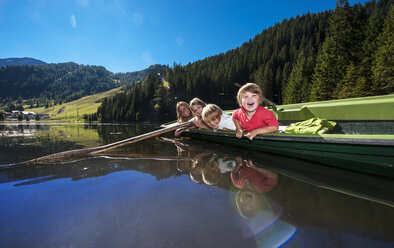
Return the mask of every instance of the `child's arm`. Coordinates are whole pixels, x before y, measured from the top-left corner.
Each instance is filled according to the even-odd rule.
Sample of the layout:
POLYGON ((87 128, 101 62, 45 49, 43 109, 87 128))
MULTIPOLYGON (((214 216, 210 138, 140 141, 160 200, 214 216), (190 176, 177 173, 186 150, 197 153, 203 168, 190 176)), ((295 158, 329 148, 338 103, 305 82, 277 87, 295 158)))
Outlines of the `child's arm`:
POLYGON ((202 120, 203 119, 201 119, 196 116, 191 119, 195 126, 202 129, 212 129, 210 128, 206 125, 205 124, 202 120))
MULTIPOLYGON (((189 126, 177 129, 176 130, 174 134, 176 137, 178 136, 183 132, 190 129, 195 128, 197 127, 194 125, 193 126, 189 126)), ((190 123, 192 120, 189 120, 190 123)))
POLYGON ((238 173, 238 172, 241 168, 243 165, 243 161, 241 157, 239 156, 237 156, 236 159, 236 165, 232 172, 230 173, 234 174, 238 173))
POLYGON ((233 118, 233 121, 236 127, 236 137, 238 138, 242 138, 243 136, 243 130, 240 125, 239 120, 233 118))
POLYGON ((246 134, 246 137, 250 139, 250 140, 254 140, 253 139, 256 135, 270 133, 276 132, 278 130, 278 126, 268 126, 264 127, 252 130, 246 134))
POLYGON ((277 173, 272 172, 268 170, 255 166, 251 160, 247 160, 246 165, 246 166, 263 175, 268 178, 275 179, 279 178, 278 177, 277 173))

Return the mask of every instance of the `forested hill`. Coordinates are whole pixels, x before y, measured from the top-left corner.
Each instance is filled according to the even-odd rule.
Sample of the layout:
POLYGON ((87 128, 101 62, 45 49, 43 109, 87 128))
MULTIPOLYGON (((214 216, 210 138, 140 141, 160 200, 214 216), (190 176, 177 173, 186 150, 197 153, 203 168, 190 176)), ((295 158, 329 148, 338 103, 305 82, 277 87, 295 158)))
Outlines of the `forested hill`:
POLYGON ((118 87, 116 83, 111 77, 111 73, 101 66, 89 66, 79 65, 75 63, 61 63, 57 64, 49 64, 34 66, 12 66, 0 68, 0 98, 4 101, 11 101, 19 98, 19 102, 23 99, 32 99, 31 105, 36 106, 42 106, 42 104, 56 104, 71 101, 87 95, 90 95, 118 87))
POLYGON ((32 58, 25 57, 23 58, 12 58, 0 59, 0 67, 10 66, 21 65, 39 65, 46 64, 45 62, 32 58))
POLYGON ((103 122, 112 121, 163 121, 175 119, 175 103, 180 100, 189 101, 195 97, 199 97, 205 101, 215 103, 225 109, 237 107, 235 96, 238 89, 234 83, 243 84, 251 80, 260 85, 266 98, 278 103, 292 103, 373 95, 389 94, 394 92, 393 79, 393 31, 394 15, 393 0, 372 1, 361 5, 350 6, 347 0, 338 0, 334 10, 315 14, 310 13, 283 21, 265 30, 238 48, 183 66, 175 64, 161 73, 170 84, 170 89, 165 89, 157 75, 151 74, 128 93, 106 99, 98 110, 98 115, 103 122))
POLYGON ((156 65, 152 65, 147 68, 143 70, 131 72, 122 73, 118 73, 114 74, 113 78, 120 81, 125 82, 137 82, 144 79, 145 78, 151 73, 158 73, 156 72, 160 70, 164 70, 168 67, 164 65, 154 64, 156 65))
POLYGON ((103 66, 91 66, 79 65, 75 63, 61 63, 57 64, 45 64, 35 66, 31 65, 9 66, 0 68, 0 109, 13 110, 13 106, 18 106, 18 110, 23 103, 35 107, 44 106, 48 107, 54 105, 75 100, 85 96, 103 92, 127 84, 130 88, 137 82, 145 77, 150 73, 167 67, 160 65, 154 65, 144 70, 131 73, 118 73, 114 74, 108 71, 103 66))

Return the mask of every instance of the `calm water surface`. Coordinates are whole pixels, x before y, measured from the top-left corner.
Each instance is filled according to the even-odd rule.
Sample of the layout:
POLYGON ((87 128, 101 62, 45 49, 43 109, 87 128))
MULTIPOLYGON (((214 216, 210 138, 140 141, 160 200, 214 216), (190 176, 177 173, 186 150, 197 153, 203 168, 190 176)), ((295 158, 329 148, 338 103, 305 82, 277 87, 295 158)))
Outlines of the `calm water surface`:
POLYGON ((170 134, 112 150, 100 156, 65 163, 25 166, 4 166, 57 152, 103 145, 157 129, 156 125, 95 125, 51 123, 32 124, 0 123, 0 189, 0 233, 1 247, 332 247, 394 247, 394 185, 392 181, 326 167, 304 161, 221 146, 180 137, 176 139, 170 134))

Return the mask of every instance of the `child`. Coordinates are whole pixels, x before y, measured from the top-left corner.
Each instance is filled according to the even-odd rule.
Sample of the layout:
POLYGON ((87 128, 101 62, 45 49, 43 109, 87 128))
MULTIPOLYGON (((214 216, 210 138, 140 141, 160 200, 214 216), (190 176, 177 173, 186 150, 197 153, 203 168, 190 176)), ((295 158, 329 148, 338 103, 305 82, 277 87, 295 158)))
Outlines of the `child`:
POLYGON ((204 107, 204 108, 202 112, 202 118, 204 122, 214 130, 214 131, 218 129, 220 130, 235 131, 236 127, 230 115, 224 114, 220 107, 214 104, 209 104, 204 107))
POLYGON ((177 118, 177 122, 179 123, 183 123, 188 121, 194 117, 193 113, 191 111, 189 104, 183 101, 179 101, 176 106, 177 118))
POLYGON ((204 183, 208 185, 214 185, 218 183, 222 177, 223 174, 222 174, 220 170, 218 161, 216 160, 215 160, 208 162, 206 165, 202 170, 202 178, 204 183))
POLYGON ((192 120, 195 125, 200 128, 205 129, 209 129, 209 127, 203 122, 202 117, 202 111, 206 104, 205 102, 198 98, 195 98, 190 101, 190 106, 191 110, 195 116, 192 120))
POLYGON ((264 210, 268 210, 272 205, 265 198, 261 193, 267 192, 277 185, 278 179, 277 174, 268 170, 255 166, 251 160, 249 160, 244 164, 242 158, 238 156, 236 160, 237 165, 231 173, 231 178, 233 182, 234 186, 240 189, 236 196, 236 204, 239 211, 242 216, 250 218, 256 215, 259 211, 264 210))
MULTIPOLYGON (((194 116, 190 108, 189 104, 183 101, 179 101, 176 106, 177 120, 178 123, 182 123, 190 121, 194 116)), ((174 134, 175 136, 179 136, 182 132, 186 130, 191 127, 187 127, 189 128, 180 128, 176 130, 174 134)))
POLYGON ((236 138, 242 138, 243 132, 247 132, 246 137, 252 140, 256 135, 275 132, 278 130, 278 121, 273 113, 259 105, 263 102, 262 92, 259 86, 253 83, 247 83, 239 89, 237 96, 237 100, 240 107, 239 109, 235 110, 232 116, 234 123, 236 127, 236 138))

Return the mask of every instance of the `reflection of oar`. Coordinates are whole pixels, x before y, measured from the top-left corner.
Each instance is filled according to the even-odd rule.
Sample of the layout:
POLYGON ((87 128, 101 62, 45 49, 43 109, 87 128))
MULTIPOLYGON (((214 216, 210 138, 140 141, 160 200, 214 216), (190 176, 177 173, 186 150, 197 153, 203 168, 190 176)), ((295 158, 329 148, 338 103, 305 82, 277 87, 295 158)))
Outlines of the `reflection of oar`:
POLYGON ((192 127, 194 124, 191 122, 184 123, 171 125, 162 129, 157 130, 130 138, 113 143, 98 147, 83 149, 74 150, 57 153, 42 157, 30 160, 22 163, 23 164, 35 164, 58 163, 62 163, 82 159, 87 157, 96 155, 99 153, 110 150, 115 148, 133 143, 161 135, 180 128, 192 127))

